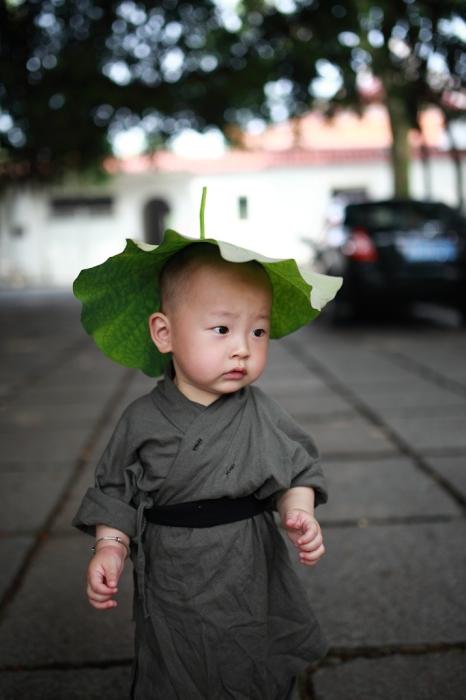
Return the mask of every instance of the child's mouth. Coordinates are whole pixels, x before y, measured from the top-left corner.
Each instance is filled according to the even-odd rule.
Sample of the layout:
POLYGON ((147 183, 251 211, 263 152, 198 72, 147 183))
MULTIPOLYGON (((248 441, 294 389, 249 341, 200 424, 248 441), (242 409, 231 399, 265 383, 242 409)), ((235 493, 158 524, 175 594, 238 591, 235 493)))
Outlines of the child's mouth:
POLYGON ((232 370, 223 374, 224 378, 229 379, 239 379, 243 378, 246 374, 246 370, 242 368, 237 368, 233 370, 232 370))

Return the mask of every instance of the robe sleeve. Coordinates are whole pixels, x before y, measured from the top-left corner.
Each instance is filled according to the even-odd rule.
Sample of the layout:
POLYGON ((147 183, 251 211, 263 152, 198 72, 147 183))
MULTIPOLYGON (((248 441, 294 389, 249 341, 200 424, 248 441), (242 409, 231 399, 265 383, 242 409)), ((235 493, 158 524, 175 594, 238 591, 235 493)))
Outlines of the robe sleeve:
POLYGON ((127 534, 131 538, 135 537, 137 529, 137 510, 133 502, 135 495, 135 477, 140 469, 137 452, 132 435, 131 422, 128 409, 120 419, 110 440, 96 468, 94 488, 89 488, 82 501, 78 511, 72 522, 74 526, 88 534, 94 535, 96 525, 105 525, 119 530, 127 534))
POLYGON ((328 493, 325 478, 322 470, 320 456, 313 438, 290 417, 284 413, 280 418, 278 425, 279 429, 283 430, 294 444, 292 456, 292 472, 290 488, 294 487, 303 486, 311 487, 315 493, 315 507, 328 501, 328 493))
POLYGON ((261 391, 256 389, 254 393, 257 403, 257 407, 261 414, 266 416, 270 437, 266 440, 265 461, 270 466, 268 470, 268 477, 256 494, 260 499, 273 497, 274 502, 284 491, 294 487, 305 486, 312 488, 315 493, 315 506, 325 503, 328 497, 326 484, 322 469, 318 450, 311 436, 276 402, 261 391))

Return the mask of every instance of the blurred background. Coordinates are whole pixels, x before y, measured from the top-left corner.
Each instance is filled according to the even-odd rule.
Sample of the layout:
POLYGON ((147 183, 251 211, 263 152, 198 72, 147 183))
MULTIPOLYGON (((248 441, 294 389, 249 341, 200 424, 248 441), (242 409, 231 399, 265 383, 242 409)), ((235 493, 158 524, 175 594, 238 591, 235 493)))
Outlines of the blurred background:
POLYGON ((0 4, 0 287, 57 286, 68 287, 81 268, 95 265, 123 248, 126 237, 157 244, 166 225, 195 238, 198 234, 197 215, 202 185, 208 185, 207 234, 258 250, 273 257, 296 256, 302 263, 312 261, 329 228, 343 222, 343 207, 349 202, 396 197, 440 201, 460 210, 465 200, 464 167, 466 143, 466 76, 464 3, 460 0, 442 2, 341 0, 322 3, 315 0, 214 0, 149 2, 74 0, 3 0, 0 4))

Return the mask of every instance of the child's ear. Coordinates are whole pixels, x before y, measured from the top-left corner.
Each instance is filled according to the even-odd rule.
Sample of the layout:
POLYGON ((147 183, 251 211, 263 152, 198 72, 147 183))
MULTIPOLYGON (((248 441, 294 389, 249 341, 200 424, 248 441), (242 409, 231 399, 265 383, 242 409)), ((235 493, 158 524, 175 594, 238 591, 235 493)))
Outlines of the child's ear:
POLYGON ((149 317, 149 328, 151 337, 159 352, 164 353, 172 352, 171 337, 170 322, 167 316, 161 312, 156 312, 149 317))

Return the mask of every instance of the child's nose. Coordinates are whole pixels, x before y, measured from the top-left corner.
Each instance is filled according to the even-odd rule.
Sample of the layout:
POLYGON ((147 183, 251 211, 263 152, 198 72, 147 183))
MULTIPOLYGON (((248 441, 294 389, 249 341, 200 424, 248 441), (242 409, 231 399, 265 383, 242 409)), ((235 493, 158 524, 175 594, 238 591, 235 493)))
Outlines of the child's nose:
POLYGON ((241 336, 237 338, 233 348, 232 356, 235 357, 244 358, 249 356, 249 345, 248 341, 246 337, 241 336))

